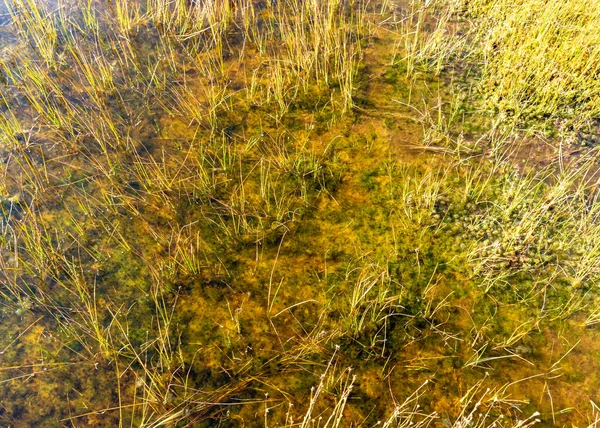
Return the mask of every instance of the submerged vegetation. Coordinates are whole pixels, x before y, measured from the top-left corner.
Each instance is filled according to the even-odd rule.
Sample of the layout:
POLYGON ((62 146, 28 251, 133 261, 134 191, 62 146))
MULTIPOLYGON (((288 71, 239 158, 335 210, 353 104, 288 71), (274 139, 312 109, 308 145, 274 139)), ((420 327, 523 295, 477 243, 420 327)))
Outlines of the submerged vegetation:
POLYGON ((597 426, 599 419, 600 325, 600 206, 598 202, 599 84, 598 5, 569 0, 559 5, 541 0, 385 0, 69 1, 10 0, 0 18, 0 309, 0 424, 8 426, 295 426, 470 427, 554 425, 597 426))

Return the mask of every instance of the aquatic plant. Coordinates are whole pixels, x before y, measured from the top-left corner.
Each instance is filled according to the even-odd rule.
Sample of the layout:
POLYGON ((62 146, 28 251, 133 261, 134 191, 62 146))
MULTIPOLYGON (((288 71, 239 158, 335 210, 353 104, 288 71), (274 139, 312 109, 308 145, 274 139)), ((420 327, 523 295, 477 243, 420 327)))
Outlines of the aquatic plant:
POLYGON ((327 426, 530 426, 536 423, 597 421, 597 411, 566 412, 564 408, 582 403, 593 380, 578 366, 595 368, 597 309, 598 244, 595 151, 587 146, 582 153, 562 152, 544 167, 519 164, 519 135, 514 124, 488 112, 480 121, 480 99, 464 95, 485 92, 486 73, 479 73, 477 87, 469 73, 482 64, 476 31, 455 19, 471 14, 492 19, 494 11, 466 10, 455 2, 370 2, 343 0, 112 2, 60 2, 56 8, 27 0, 8 3, 13 39, 0 58, 0 289, 3 422, 11 425, 186 426, 230 425, 327 426), (455 63, 470 51, 474 62, 461 73, 455 63))

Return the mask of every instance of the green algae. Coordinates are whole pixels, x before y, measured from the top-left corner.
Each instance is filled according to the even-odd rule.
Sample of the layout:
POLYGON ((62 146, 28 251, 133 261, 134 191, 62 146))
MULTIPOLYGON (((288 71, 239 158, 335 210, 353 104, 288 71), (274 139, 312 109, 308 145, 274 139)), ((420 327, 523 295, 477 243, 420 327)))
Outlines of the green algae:
POLYGON ((344 114, 339 82, 308 81, 306 91, 288 85, 280 99, 268 82, 272 57, 261 63, 252 57, 267 48, 251 44, 241 62, 231 56, 242 49, 235 28, 227 37, 229 53, 219 54, 215 68, 201 68, 215 47, 201 37, 178 43, 145 22, 130 39, 115 36, 115 29, 104 22, 103 31, 56 50, 61 59, 42 79, 49 88, 33 84, 33 59, 18 56, 10 67, 10 90, 20 90, 31 107, 15 109, 25 122, 40 114, 39 129, 31 130, 30 142, 7 148, 4 194, 22 194, 22 219, 6 221, 2 251, 2 367, 3 423, 18 426, 120 426, 240 426, 301 424, 309 406, 312 387, 323 383, 322 395, 311 414, 326 417, 353 381, 344 412, 346 424, 370 426, 388 418, 398 404, 418 390, 422 413, 435 412, 451 424, 461 415, 461 399, 474 390, 497 392, 481 399, 491 414, 517 418, 540 410, 543 423, 580 424, 588 420, 582 402, 593 399, 597 358, 596 331, 580 319, 594 296, 586 293, 595 276, 556 273, 557 260, 578 248, 558 249, 547 239, 576 227, 565 212, 540 218, 526 254, 509 235, 553 190, 544 180, 524 181, 515 167, 480 158, 477 145, 453 146, 456 135, 478 134, 482 125, 465 120, 428 123, 423 112, 443 98, 445 108, 453 103, 445 75, 406 76, 406 63, 389 59, 396 41, 380 28, 366 51, 354 110, 344 114), (112 81, 92 82, 78 58, 100 48, 104 63, 115 67, 112 81), (474 258, 492 246, 506 252, 486 260, 485 273, 474 258), (256 95, 247 87, 255 75, 256 95), (226 95, 214 104, 215 91, 226 95))

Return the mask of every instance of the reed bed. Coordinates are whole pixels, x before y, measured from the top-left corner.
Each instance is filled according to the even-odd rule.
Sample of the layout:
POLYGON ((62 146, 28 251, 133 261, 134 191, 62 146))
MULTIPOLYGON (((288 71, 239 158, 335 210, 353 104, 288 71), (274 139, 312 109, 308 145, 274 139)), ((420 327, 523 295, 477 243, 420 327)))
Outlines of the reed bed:
POLYGON ((456 1, 412 2, 410 11, 406 11, 398 27, 403 36, 399 40, 400 53, 396 58, 406 58, 408 74, 415 73, 415 67, 439 73, 443 70, 458 67, 477 77, 476 91, 470 95, 480 97, 482 109, 487 109, 507 121, 519 124, 520 128, 533 128, 568 133, 580 129, 588 129, 596 125, 598 89, 596 76, 599 68, 596 27, 600 18, 596 4, 590 5, 575 1, 558 5, 540 1, 508 1, 499 2, 484 1, 468 2, 456 1))
MULTIPOLYGON (((256 77, 262 97, 251 101, 268 109, 278 106, 272 118, 276 126, 287 118, 301 86, 306 92, 314 85, 331 84, 331 100, 341 99, 341 110, 350 109, 353 84, 348 78, 340 91, 335 86, 344 72, 355 76, 358 56, 338 58, 360 41, 361 10, 348 4, 333 4, 326 20, 313 21, 322 10, 306 7, 309 16, 297 18, 292 13, 305 7, 297 2, 269 5, 267 10, 255 11, 251 1, 225 3, 151 3, 118 2, 101 8, 89 2, 76 7, 64 3, 52 10, 34 2, 13 2, 8 5, 21 48, 2 61, 3 84, 2 149, 11 159, 4 173, 3 194, 20 195, 6 199, 8 211, 3 213, 2 288, 5 304, 20 312, 34 310, 46 313, 47 328, 61 332, 57 352, 71 352, 70 360, 113 376, 115 399, 107 400, 81 396, 72 403, 78 410, 62 414, 62 423, 96 422, 103 413, 120 425, 157 426, 196 421, 210 416, 219 403, 241 392, 261 371, 244 376, 251 360, 240 366, 241 383, 217 385, 207 396, 191 374, 196 358, 183 341, 173 318, 182 277, 189 281, 225 267, 214 249, 220 246, 262 246, 281 238, 321 192, 328 192, 339 178, 332 155, 290 140, 290 136, 268 124, 248 139, 229 129, 234 109, 248 109, 243 93, 230 87, 227 78, 246 79, 232 73, 237 63, 227 59, 229 50, 241 48, 241 63, 249 50, 264 50, 264 59, 248 72, 256 77), (304 29, 305 44, 314 43, 312 59, 298 65, 307 52, 279 49, 277 41, 289 31, 304 29), (141 228, 153 244, 140 247, 135 231, 141 228), (296 67, 307 67, 292 74, 290 55, 295 55, 296 67), (255 35, 270 46, 252 47, 255 35), (94 403, 95 411, 85 411, 87 399, 94 403), (106 293, 111 286, 116 293, 110 298, 106 293), (275 80, 266 76, 276 68, 275 80), (191 68, 195 78, 186 76, 191 68), (165 117, 177 118, 169 124, 165 117)), ((239 316, 233 317, 240 335, 239 316)))
MULTIPOLYGON (((393 20, 398 4, 342 0, 111 2, 59 2, 55 9, 30 0, 8 2, 16 43, 0 58, 0 154, 3 160, 0 184, 0 291, 5 337, 0 355, 8 361, 0 386, 10 401, 0 419, 10 425, 186 426, 225 425, 336 427, 357 424, 391 427, 531 425, 557 418, 561 413, 536 414, 516 386, 543 378, 547 392, 573 347, 541 375, 519 368, 506 384, 476 371, 510 359, 526 360, 527 344, 540 329, 566 321, 595 301, 584 293, 598 280, 595 155, 573 164, 561 162, 536 173, 524 173, 510 163, 501 126, 481 133, 475 143, 455 129, 465 124, 462 96, 449 99, 439 80, 437 95, 419 81, 419 73, 442 80, 449 64, 462 55, 476 36, 446 38, 444 32, 457 16, 484 14, 497 23, 496 11, 474 2, 468 11, 453 1, 448 9, 436 2, 437 20, 430 26, 428 4, 415 3, 402 21, 393 20), (381 63, 404 68, 410 96, 398 100, 390 83, 385 92, 420 125, 427 156, 406 160, 389 149, 393 124, 360 114, 377 95, 367 88, 378 75, 365 73, 368 50, 382 40, 405 51, 380 54, 381 63), (381 31, 398 36, 399 40, 377 39, 381 31)), ((522 117, 547 109, 556 118, 563 106, 542 93, 519 98, 522 117)), ((583 323, 589 327, 598 323, 598 311, 592 307, 583 323)), ((489 56, 481 83, 493 73, 495 57, 489 56)))
POLYGON ((600 66, 596 27, 600 18, 598 5, 574 1, 560 5, 543 2, 470 2, 465 8, 469 16, 484 17, 478 25, 475 40, 479 45, 478 52, 482 61, 482 90, 486 95, 486 102, 517 119, 531 117, 558 121, 558 127, 571 126, 582 126, 599 115, 597 110, 599 89, 596 77, 600 66))

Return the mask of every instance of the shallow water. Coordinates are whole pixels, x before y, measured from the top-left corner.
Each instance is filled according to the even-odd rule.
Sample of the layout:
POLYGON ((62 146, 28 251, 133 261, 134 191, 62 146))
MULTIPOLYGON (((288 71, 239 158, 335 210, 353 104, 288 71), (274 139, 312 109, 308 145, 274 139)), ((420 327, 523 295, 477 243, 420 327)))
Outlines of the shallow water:
MULTIPOLYGON (((118 2, 97 10, 98 24, 80 9, 49 51, 44 43, 12 53, 3 88, 4 174, 0 194, 23 214, 3 223, 1 256, 2 292, 0 367, 3 400, 0 421, 13 426, 118 426, 213 426, 275 426, 328 415, 348 390, 342 426, 371 426, 388 419, 406 398, 422 407, 399 417, 420 420, 433 411, 434 425, 460 425, 480 400, 487 426, 500 416, 522 420, 539 410, 543 425, 584 424, 595 415, 587 402, 596 399, 597 329, 584 326, 594 296, 579 288, 519 271, 504 284, 487 288, 466 254, 486 237, 500 234, 500 228, 478 231, 472 228, 515 174, 491 172, 498 167, 480 156, 448 154, 440 142, 423 148, 424 128, 409 100, 429 105, 451 97, 448 76, 423 72, 409 80, 404 64, 391 58, 398 41, 390 28, 378 27, 365 44, 361 69, 355 76, 354 110, 345 111, 344 83, 334 56, 302 64, 285 46, 284 25, 272 26, 276 14, 266 5, 256 4, 256 34, 232 17, 223 28, 221 46, 205 27, 201 32, 181 14, 158 25, 132 3, 118 2), (322 395, 310 403, 317 385, 322 395)), ((351 31, 346 42, 357 43, 357 35, 351 31)), ((379 23, 380 17, 370 11, 367 18, 379 23)), ((515 255, 508 264, 519 266, 515 255)))

